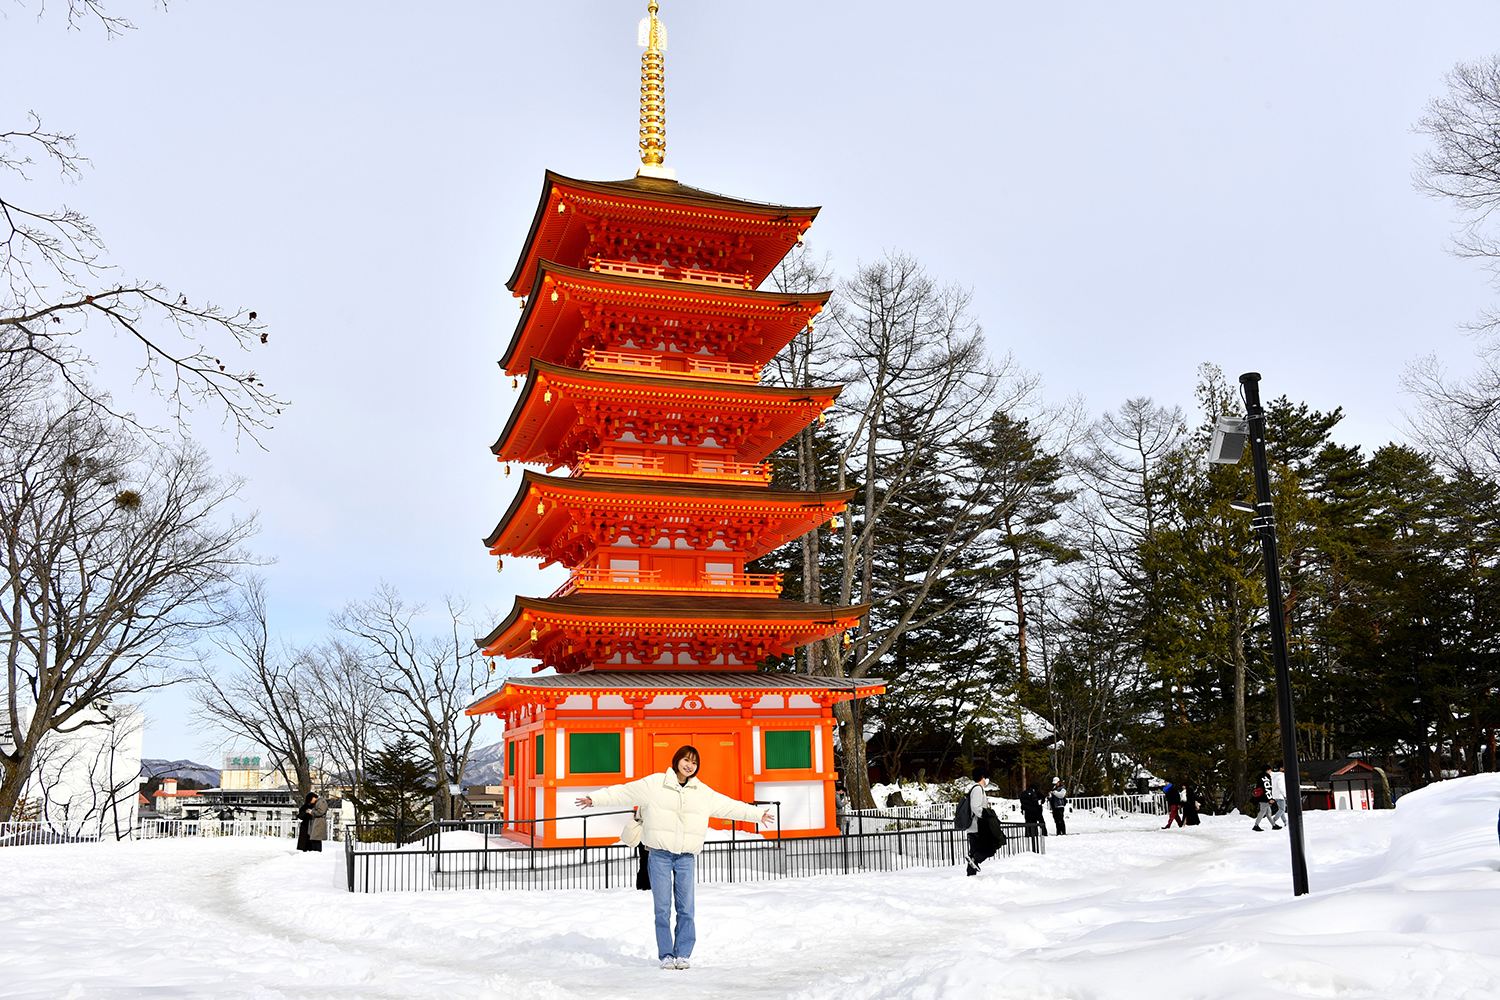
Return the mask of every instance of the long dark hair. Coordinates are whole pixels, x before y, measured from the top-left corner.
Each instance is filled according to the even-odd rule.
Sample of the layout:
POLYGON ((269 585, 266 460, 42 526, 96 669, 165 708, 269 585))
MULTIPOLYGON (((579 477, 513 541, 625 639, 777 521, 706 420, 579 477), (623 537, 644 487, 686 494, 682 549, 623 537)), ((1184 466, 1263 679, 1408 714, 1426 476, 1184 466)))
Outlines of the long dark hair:
POLYGON ((307 793, 303 805, 305 807, 311 805, 317 797, 317 793, 311 791, 307 793))

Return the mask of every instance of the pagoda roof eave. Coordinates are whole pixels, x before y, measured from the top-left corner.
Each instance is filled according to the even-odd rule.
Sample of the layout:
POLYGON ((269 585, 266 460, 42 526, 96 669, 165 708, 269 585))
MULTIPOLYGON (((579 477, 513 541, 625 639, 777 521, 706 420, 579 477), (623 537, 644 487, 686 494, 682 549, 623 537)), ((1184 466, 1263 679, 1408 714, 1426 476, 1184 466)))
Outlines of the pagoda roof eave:
POLYGON ((568 493, 630 497, 731 502, 762 505, 795 505, 800 508, 841 508, 856 494, 856 490, 817 492, 779 489, 761 486, 738 486, 686 481, 678 482, 620 477, 565 477, 551 476, 525 469, 512 503, 494 530, 484 541, 487 548, 493 549, 516 518, 528 509, 533 487, 555 495, 568 493))
MULTIPOLYGON (((533 358, 529 368, 526 384, 500 436, 490 448, 498 459, 522 462, 535 460, 520 456, 505 457, 504 452, 530 402, 538 383, 538 375, 585 382, 595 385, 650 390, 666 390, 680 393, 685 397, 718 395, 720 399, 738 396, 752 404, 765 401, 808 402, 824 401, 823 407, 830 405, 842 391, 843 386, 815 387, 786 387, 632 374, 620 374, 574 369, 533 358)), ((764 451, 768 454, 798 430, 803 424, 764 451)))
POLYGON ((620 197, 668 206, 681 206, 763 218, 767 221, 798 218, 809 225, 821 209, 817 207, 790 207, 733 198, 664 179, 637 177, 614 181, 588 181, 571 178, 547 169, 538 206, 515 268, 505 287, 515 295, 526 294, 515 290, 534 259, 533 248, 549 211, 555 189, 560 187, 597 195, 620 197))
POLYGON ((885 680, 876 677, 848 678, 765 672, 617 671, 613 672, 587 672, 526 678, 507 678, 498 690, 486 693, 466 707, 465 715, 480 715, 501 712, 515 704, 572 693, 605 694, 611 693, 664 695, 679 694, 821 694, 835 702, 881 694, 885 691, 885 680))
POLYGON ((488 651, 510 631, 526 620, 590 620, 615 624, 655 622, 665 623, 694 622, 759 625, 781 622, 835 626, 862 618, 868 611, 868 605, 848 606, 831 606, 790 601, 778 598, 622 594, 618 593, 575 594, 557 598, 532 598, 516 596, 511 614, 485 637, 475 641, 477 648, 488 651))
MULTIPOLYGON (((813 304, 818 308, 805 310, 810 316, 820 312, 832 295, 832 290, 798 294, 702 285, 673 280, 614 275, 577 268, 542 259, 537 265, 536 272, 521 316, 499 365, 508 374, 515 375, 525 370, 516 356, 526 331, 534 321, 536 310, 543 308, 544 298, 540 293, 548 278, 572 282, 590 282, 619 288, 630 292, 710 303, 715 301, 743 306, 790 308, 813 304)), ((786 344, 772 343, 744 359, 756 363, 765 363, 786 344)))

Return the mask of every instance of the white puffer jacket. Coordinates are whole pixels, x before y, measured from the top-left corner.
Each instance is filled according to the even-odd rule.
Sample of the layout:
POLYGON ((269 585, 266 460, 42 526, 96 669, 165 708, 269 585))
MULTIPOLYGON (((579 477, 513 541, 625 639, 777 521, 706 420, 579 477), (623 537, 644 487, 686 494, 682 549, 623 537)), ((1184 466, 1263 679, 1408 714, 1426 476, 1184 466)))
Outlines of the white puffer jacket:
POLYGON ((763 810, 716 792, 693 777, 683 786, 672 769, 631 782, 607 787, 591 794, 592 806, 634 806, 642 808, 642 843, 647 847, 678 853, 698 853, 702 848, 710 817, 756 823, 761 819, 763 810))

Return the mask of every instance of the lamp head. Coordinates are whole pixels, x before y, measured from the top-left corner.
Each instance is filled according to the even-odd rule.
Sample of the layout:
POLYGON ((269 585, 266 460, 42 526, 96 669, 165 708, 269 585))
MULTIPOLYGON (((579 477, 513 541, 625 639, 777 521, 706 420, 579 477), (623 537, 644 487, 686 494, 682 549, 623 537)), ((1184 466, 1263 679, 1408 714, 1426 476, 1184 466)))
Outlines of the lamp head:
POLYGON ((1216 420, 1208 456, 1208 462, 1216 464, 1237 464, 1243 455, 1245 443, 1249 435, 1249 421, 1242 418, 1222 416, 1216 420))

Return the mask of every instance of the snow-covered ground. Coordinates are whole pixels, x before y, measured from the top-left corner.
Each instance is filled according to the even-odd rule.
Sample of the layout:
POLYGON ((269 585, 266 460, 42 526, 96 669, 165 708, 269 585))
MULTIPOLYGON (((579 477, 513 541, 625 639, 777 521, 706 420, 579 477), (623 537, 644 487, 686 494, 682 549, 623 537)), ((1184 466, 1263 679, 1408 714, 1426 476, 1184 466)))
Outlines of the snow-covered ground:
POLYGON ((1496 836, 1500 775, 1455 780, 1409 795, 1394 812, 1307 815, 1312 896, 1291 898, 1285 833, 1254 833, 1244 818, 1207 818, 1202 827, 1159 831, 1151 819, 1076 819, 1077 834, 1049 840, 1047 855, 995 859, 977 879, 954 869, 698 887, 699 943, 690 972, 663 972, 655 967, 648 894, 632 891, 498 892, 350 895, 337 884, 341 854, 297 855, 282 841, 218 839, 0 849, 0 998, 393 998, 508 998, 897 997, 1082 998, 1500 997, 1500 850, 1496 836))

